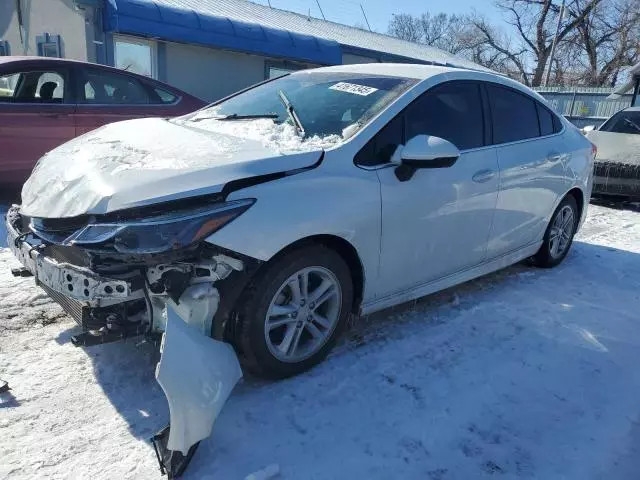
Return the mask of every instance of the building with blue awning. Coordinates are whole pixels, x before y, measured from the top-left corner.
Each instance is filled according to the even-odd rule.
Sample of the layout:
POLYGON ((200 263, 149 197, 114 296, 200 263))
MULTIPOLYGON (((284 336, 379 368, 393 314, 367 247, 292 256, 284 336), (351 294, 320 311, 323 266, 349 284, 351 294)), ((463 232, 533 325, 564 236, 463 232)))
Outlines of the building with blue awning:
POLYGON ((0 7, 0 54, 58 56, 112 65, 145 74, 166 82, 204 99, 212 101, 259 81, 291 71, 311 67, 349 63, 390 62, 442 64, 478 69, 484 69, 473 63, 437 49, 369 31, 241 0, 5 0, 0 7))

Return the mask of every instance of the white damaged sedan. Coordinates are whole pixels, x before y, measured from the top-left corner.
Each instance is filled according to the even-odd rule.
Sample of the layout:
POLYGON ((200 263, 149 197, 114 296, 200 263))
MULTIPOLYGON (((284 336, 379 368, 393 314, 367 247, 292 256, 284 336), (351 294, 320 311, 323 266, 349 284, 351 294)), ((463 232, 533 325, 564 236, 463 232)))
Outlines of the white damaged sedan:
POLYGON ((322 361, 335 343, 350 314, 367 314, 458 284, 528 258, 541 267, 553 267, 563 260, 584 217, 591 193, 594 147, 578 130, 551 110, 540 96, 515 81, 488 73, 425 65, 375 64, 331 67, 299 72, 257 85, 192 114, 176 119, 143 119, 112 124, 78 138, 42 157, 22 190, 22 205, 12 207, 7 216, 10 246, 24 266, 16 275, 34 275, 38 283, 76 319, 86 332, 73 340, 84 346, 136 335, 164 334, 163 354, 156 374, 171 404, 171 427, 165 447, 185 453, 210 433, 214 418, 241 374, 234 351, 249 369, 266 376, 280 378, 297 374, 322 361))

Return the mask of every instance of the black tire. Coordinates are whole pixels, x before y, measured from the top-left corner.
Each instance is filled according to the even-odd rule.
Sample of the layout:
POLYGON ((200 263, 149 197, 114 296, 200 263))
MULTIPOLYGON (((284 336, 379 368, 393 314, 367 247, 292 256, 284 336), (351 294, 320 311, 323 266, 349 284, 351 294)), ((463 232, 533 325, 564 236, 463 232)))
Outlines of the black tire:
POLYGON ((553 214, 551 218, 543 239, 543 242, 538 252, 531 258, 533 265, 543 268, 551 268, 560 264, 564 259, 570 250, 579 220, 579 213, 576 201, 573 195, 567 195, 561 202, 553 214), (566 247, 559 255, 553 256, 551 246, 551 235, 554 222, 561 211, 567 207, 572 208, 573 218, 572 227, 569 241, 566 247))
POLYGON ((235 342, 239 349, 244 366, 259 376, 276 379, 286 378, 308 370, 323 360, 333 347, 345 325, 351 312, 353 299, 353 286, 350 271, 342 257, 332 250, 321 245, 312 244, 276 257, 259 270, 239 300, 237 312, 238 327, 235 342), (272 300, 282 285, 290 276, 307 267, 322 267, 332 272, 340 284, 341 292, 340 312, 337 323, 325 343, 317 352, 305 359, 298 362, 283 362, 270 352, 265 335, 265 323, 268 310, 272 300))

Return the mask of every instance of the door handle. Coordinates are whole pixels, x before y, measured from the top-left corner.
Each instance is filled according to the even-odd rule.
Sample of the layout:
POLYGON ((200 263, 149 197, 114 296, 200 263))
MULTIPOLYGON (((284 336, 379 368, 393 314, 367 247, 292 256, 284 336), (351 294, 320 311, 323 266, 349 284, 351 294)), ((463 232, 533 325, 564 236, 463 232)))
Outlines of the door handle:
POLYGON ((477 183, 484 183, 494 178, 496 174, 496 172, 492 170, 482 170, 477 172, 473 175, 472 180, 477 183))

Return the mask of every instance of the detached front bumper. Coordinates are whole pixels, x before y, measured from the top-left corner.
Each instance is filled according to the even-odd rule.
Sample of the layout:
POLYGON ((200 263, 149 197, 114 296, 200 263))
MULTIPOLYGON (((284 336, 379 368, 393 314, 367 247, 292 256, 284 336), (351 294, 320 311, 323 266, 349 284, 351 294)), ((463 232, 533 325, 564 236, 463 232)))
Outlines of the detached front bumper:
MULTIPOLYGON (((45 254, 46 246, 32 235, 18 231, 15 220, 19 218, 17 207, 13 207, 6 219, 8 245, 16 257, 35 278, 36 284, 40 286, 84 327, 88 327, 98 311, 107 321, 97 336, 117 339, 118 331, 125 332, 124 323, 129 322, 136 334, 153 331, 162 332, 161 357, 156 369, 156 378, 168 399, 170 414, 170 425, 152 439, 162 471, 167 473, 170 478, 179 476, 189 462, 199 442, 210 435, 215 420, 235 385, 243 375, 236 353, 229 344, 209 338, 212 331, 212 320, 218 308, 220 297, 214 283, 244 268, 242 261, 220 254, 189 263, 183 262, 160 264, 136 270, 136 276, 129 275, 126 279, 102 276, 87 268, 59 261, 45 254), (117 327, 112 333, 113 326, 108 319, 120 315, 121 322, 114 322, 117 327), (136 318, 128 318, 133 303, 136 318), (176 284, 182 287, 177 291, 170 287, 176 284)), ((94 336, 91 332, 82 335, 94 336)))
POLYGON ((57 260, 42 253, 44 245, 36 239, 16 230, 7 216, 5 223, 8 247, 23 266, 34 276, 36 284, 45 290, 48 295, 57 303, 85 330, 100 326, 100 322, 91 316, 94 308, 105 307, 129 301, 144 298, 144 292, 139 288, 135 288, 133 282, 126 280, 101 276, 86 268, 57 260))

